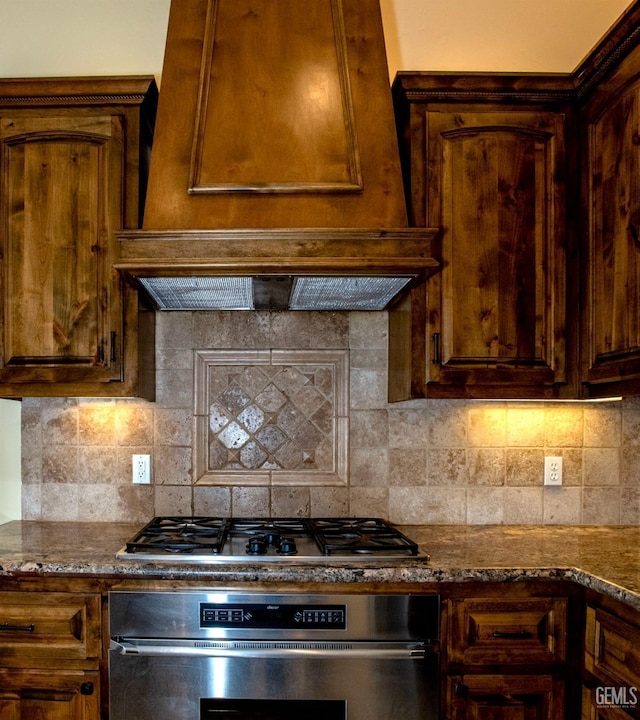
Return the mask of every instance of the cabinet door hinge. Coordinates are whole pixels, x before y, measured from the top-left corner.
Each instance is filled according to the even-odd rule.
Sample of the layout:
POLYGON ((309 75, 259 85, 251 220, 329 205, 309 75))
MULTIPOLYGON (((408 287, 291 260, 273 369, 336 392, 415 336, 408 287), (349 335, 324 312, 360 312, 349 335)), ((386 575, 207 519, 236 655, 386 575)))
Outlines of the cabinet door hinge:
POLYGON ((437 365, 441 364, 440 351, 440 332, 434 332, 432 336, 433 347, 432 364, 437 365))

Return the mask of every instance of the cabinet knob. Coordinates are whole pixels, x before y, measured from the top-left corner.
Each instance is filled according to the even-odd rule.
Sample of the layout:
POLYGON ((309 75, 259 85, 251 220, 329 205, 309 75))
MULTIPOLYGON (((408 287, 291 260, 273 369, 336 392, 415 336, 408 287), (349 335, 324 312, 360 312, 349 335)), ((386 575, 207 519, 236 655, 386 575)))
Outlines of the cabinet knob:
POLYGON ((94 690, 94 684, 91 682, 86 682, 81 684, 80 689, 80 693, 83 695, 88 696, 93 694, 94 690))
POLYGON ((469 693, 469 688, 466 684, 456 682, 454 686, 454 692, 456 696, 460 698, 464 698, 468 697, 469 693))

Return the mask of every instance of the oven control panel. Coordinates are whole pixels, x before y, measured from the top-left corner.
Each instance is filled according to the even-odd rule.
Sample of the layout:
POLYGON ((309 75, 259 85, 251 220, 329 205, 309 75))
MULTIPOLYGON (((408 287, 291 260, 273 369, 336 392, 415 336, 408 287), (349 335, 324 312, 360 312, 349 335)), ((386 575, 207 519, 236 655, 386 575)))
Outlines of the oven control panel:
POLYGON ((347 609, 346 605, 265 604, 257 603, 229 604, 200 603, 200 628, 229 628, 284 629, 305 628, 346 630, 347 609))

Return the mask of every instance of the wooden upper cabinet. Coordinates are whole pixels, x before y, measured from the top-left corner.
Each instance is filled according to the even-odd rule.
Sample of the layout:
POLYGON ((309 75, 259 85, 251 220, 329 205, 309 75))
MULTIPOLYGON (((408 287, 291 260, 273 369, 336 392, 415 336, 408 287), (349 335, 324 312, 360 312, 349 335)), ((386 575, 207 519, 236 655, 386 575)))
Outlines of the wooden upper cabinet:
POLYGON ((441 272, 429 279, 425 290, 415 290, 411 299, 412 334, 425 336, 423 341, 412 339, 409 397, 491 397, 552 398, 567 392, 567 246, 566 203, 567 149, 565 145, 568 115, 562 102, 533 102, 532 93, 513 86, 507 88, 501 76, 465 77, 400 73, 394 86, 412 224, 440 228, 433 255, 441 264, 441 272))
POLYGON ((146 103, 156 90, 149 78, 111 79, 0 81, 0 268, 2 291, 0 298, 0 396, 49 395, 135 395, 140 393, 138 360, 138 307, 136 294, 125 287, 113 264, 120 254, 116 230, 141 226, 140 205, 144 188, 142 161, 149 128, 146 103))
POLYGON ((586 261, 586 282, 587 300, 584 313, 583 373, 588 395, 594 397, 623 394, 638 394, 640 387, 640 154, 638 146, 640 131, 640 48, 636 48, 610 80, 597 91, 587 108, 587 169, 584 193, 584 203, 588 240, 588 251, 586 261))
POLYGON ((439 258, 442 262, 442 272, 431 293, 426 294, 431 333, 439 333, 440 341, 427 371, 427 383, 493 385, 497 381, 517 385, 548 386, 565 380, 564 305, 565 301, 564 206, 556 202, 555 175, 564 162, 562 118, 551 113, 501 112, 429 112, 427 120, 428 181, 427 214, 442 229, 439 258))
POLYGON ((120 379, 122 363, 116 348, 112 347, 122 336, 122 296, 117 275, 108 262, 117 255, 117 240, 111 230, 120 224, 123 200, 119 186, 123 168, 123 136, 121 119, 106 117, 91 118, 60 117, 38 118, 3 117, 0 121, 0 138, 4 151, 3 224, 7 229, 4 253, 5 326, 1 378, 3 382, 64 381, 69 377, 106 382, 120 379))

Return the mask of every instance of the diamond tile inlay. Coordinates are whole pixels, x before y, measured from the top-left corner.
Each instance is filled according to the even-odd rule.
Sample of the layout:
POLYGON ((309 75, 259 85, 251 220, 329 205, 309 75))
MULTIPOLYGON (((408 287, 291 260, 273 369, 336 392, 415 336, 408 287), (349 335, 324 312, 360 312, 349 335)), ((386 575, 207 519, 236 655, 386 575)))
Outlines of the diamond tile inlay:
POLYGON ((278 410, 286 401, 286 396, 274 385, 270 383, 264 390, 257 395, 256 402, 267 411, 272 412, 278 410))
POLYGON ((249 439, 250 435, 246 432, 235 422, 231 422, 218 434, 218 438, 222 441, 223 445, 229 449, 242 447, 249 439))
POLYGON ((256 405, 253 404, 248 407, 244 408, 238 416, 240 422, 250 433, 254 433, 262 427, 265 421, 265 416, 263 411, 256 405))
POLYGON ((235 351, 197 350, 195 354, 196 377, 195 410, 196 431, 194 477, 199 484, 271 484, 296 485, 302 484, 337 485, 346 483, 348 383, 348 351, 267 351, 235 351))

